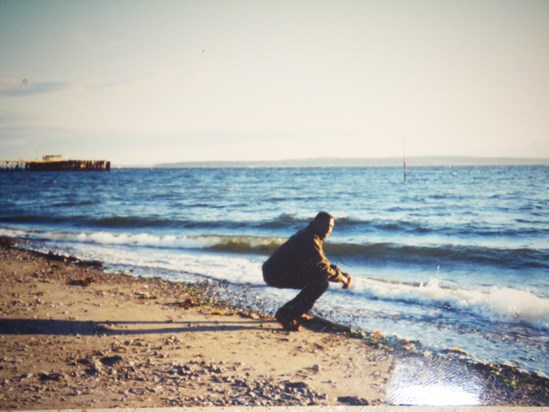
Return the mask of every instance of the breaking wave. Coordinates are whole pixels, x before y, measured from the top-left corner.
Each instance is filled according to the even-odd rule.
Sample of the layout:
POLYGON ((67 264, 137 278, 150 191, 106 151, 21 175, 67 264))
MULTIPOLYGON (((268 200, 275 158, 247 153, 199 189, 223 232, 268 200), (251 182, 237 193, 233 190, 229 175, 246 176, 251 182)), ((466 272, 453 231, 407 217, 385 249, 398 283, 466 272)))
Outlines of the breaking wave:
MULTIPOLYGON (((359 262, 377 263, 396 262, 411 264, 454 262, 469 264, 480 264, 518 268, 549 268, 549 250, 544 249, 514 248, 494 248, 460 244, 422 245, 417 246, 387 242, 367 244, 343 243, 330 242, 325 245, 326 254, 333 259, 341 258, 359 262)), ((255 254, 267 255, 271 253, 287 239, 275 237, 225 235, 163 235, 143 233, 114 233, 103 231, 87 233, 61 232, 18 231, 15 236, 32 239, 60 241, 150 247, 192 249, 201 249, 217 252, 255 254)), ((0 234, 4 233, 9 236, 10 229, 0 229, 0 234)))
POLYGON ((367 278, 363 278, 356 281, 353 291, 367 298, 403 302, 409 304, 430 305, 458 311, 471 313, 478 317, 494 322, 517 323, 524 323, 539 329, 549 329, 549 299, 536 295, 533 291, 494 286, 487 290, 452 288, 441 285, 439 279, 433 279, 427 283, 418 284, 390 282, 367 278))

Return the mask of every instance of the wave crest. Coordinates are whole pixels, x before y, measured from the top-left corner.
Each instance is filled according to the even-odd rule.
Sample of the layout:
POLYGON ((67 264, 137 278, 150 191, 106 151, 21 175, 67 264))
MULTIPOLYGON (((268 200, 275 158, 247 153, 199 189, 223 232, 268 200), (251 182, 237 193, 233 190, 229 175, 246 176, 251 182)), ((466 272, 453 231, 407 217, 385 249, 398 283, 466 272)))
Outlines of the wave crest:
POLYGON ((476 289, 469 290, 442 286, 438 279, 433 279, 425 284, 399 283, 370 279, 357 280, 355 287, 355 293, 363 294, 369 298, 394 301, 399 301, 412 304, 430 305, 440 307, 446 307, 450 309, 472 313, 477 316, 489 320, 510 323, 525 323, 540 329, 549 329, 549 299, 541 297, 530 291, 495 286, 488 290, 484 291, 476 289))
MULTIPOLYGON (((511 248, 496 248, 467 245, 442 244, 438 245, 411 245, 388 242, 366 244, 328 241, 323 249, 332 261, 341 258, 349 259, 356 264, 384 264, 388 262, 397 262, 401 264, 432 265, 440 265, 456 262, 475 265, 487 265, 518 269, 531 268, 549 269, 549 249, 511 248)), ((40 232, 19 232, 16 236, 43 240, 74 241, 90 243, 109 244, 191 249, 203 249, 228 253, 247 253, 268 255, 284 242, 285 238, 243 235, 156 235, 145 233, 114 233, 103 231, 82 233, 66 232, 40 232)))

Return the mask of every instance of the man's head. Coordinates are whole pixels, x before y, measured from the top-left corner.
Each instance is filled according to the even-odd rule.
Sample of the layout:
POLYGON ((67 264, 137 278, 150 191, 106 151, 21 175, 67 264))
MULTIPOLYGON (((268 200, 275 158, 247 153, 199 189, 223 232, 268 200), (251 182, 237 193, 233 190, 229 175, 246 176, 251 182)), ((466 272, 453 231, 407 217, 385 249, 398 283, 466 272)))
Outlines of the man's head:
POLYGON ((319 212, 313 220, 312 224, 314 228, 314 232, 323 239, 328 238, 331 233, 334 226, 334 219, 332 215, 326 212, 319 212))

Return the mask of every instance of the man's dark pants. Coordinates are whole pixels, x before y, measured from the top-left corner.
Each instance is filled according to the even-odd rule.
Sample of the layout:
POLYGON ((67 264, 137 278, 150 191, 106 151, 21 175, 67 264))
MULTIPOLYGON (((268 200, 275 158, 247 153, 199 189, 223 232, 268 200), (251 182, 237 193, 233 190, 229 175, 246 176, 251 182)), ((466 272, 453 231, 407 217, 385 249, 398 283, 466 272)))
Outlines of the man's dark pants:
POLYGON ((269 271, 264 268, 263 272, 264 280, 268 285, 281 288, 301 289, 301 292, 293 299, 284 305, 280 310, 291 319, 297 319, 302 315, 311 310, 315 303, 329 287, 329 282, 327 274, 311 273, 304 273, 292 274, 279 271, 269 271))

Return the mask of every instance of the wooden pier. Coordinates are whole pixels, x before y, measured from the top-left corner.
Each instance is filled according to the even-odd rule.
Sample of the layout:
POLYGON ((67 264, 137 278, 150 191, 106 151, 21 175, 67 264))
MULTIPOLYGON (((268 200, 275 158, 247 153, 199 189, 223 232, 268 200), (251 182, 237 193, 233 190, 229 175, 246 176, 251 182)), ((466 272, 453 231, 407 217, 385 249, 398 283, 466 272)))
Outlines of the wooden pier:
POLYGON ((46 155, 39 161, 13 160, 0 160, 0 172, 10 172, 25 171, 32 172, 55 171, 110 171, 110 161, 104 160, 64 160, 58 155, 46 155))

